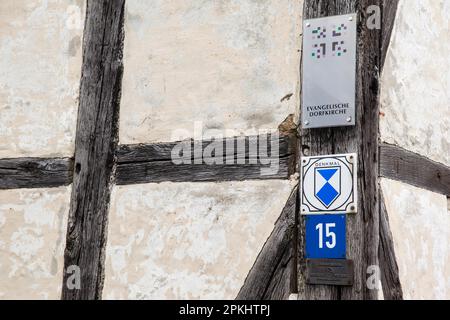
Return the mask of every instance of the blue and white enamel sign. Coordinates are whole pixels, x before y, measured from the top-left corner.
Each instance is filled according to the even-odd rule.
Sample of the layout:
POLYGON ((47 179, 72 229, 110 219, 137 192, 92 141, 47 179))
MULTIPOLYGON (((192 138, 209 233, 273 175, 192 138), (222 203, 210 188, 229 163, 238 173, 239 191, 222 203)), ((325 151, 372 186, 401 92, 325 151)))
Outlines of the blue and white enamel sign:
POLYGON ((357 154, 346 154, 344 155, 336 155, 313 157, 306 157, 302 158, 302 187, 301 210, 302 214, 306 215, 319 214, 343 214, 356 213, 357 209, 357 154))
POLYGON ((310 215, 306 217, 306 259, 346 259, 346 215, 310 215))

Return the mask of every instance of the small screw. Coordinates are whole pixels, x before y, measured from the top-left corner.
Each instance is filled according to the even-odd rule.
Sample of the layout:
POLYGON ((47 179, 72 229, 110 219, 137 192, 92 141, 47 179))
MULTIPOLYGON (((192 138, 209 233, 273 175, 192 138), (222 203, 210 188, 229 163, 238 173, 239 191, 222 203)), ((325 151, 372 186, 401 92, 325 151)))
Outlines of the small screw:
POLYGON ((353 17, 349 17, 349 21, 353 21, 353 17))
POLYGON ((305 124, 306 126, 310 124, 310 122, 309 121, 305 121, 305 124))
POLYGON ((348 124, 349 123, 352 121, 352 117, 348 117, 347 120, 348 124))
POLYGON ((306 27, 310 27, 312 25, 310 23, 306 23, 306 27))
POLYGON ((350 209, 351 211, 355 211, 355 207, 353 205, 350 209))

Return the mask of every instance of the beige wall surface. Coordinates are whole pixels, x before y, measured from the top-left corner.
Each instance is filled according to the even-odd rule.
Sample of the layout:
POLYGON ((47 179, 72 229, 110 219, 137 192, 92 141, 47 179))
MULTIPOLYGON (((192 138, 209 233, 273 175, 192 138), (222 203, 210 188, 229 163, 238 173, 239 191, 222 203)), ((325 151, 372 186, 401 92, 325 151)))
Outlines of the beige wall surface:
POLYGON ((0 190, 0 299, 59 299, 62 281, 63 259, 71 186, 52 189, 18 190, 0 190))
POLYGON ((239 291, 256 258, 273 229, 276 221, 280 215, 293 187, 294 182, 285 181, 259 182, 245 182, 215 183, 170 183, 129 186, 115 186, 113 192, 109 223, 105 283, 103 298, 108 299, 234 299, 239 291))
POLYGON ((382 140, 397 145, 450 166, 450 25, 450 0, 401 0, 382 77, 381 91, 382 115, 380 126, 382 140))
POLYGON ((0 158, 31 156, 69 156, 73 155, 81 65, 81 43, 85 5, 83 0, 74 1, 62 0, 35 1, 21 0, 0 0, 0 158))
MULTIPOLYGON (((275 129, 290 114, 294 114, 298 108, 301 20, 302 0, 266 0, 182 1, 161 1, 128 0, 126 4, 124 75, 120 120, 120 142, 124 144, 171 141, 180 139, 173 136, 173 129, 185 129, 193 133, 195 120, 200 122, 204 130, 215 130, 234 129, 239 134, 253 128, 275 129), (280 101, 288 94, 295 94, 288 100, 280 101)), ((212 136, 203 131, 205 137, 212 136)))
POLYGON ((391 180, 383 179, 381 185, 385 196, 390 225, 394 240, 395 252, 400 274, 400 279, 405 299, 450 299, 450 213, 447 208, 447 197, 391 180))

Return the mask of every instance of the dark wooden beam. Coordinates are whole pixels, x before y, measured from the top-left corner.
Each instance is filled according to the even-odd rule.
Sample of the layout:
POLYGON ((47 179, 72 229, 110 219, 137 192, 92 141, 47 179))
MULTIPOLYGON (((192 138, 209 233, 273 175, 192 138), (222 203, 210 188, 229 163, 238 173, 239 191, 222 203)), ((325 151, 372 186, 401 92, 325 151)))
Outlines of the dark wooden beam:
POLYGON ((261 169, 268 168, 268 166, 257 164, 235 165, 182 165, 175 165, 170 161, 146 162, 130 164, 121 164, 117 166, 117 170, 116 181, 117 185, 125 185, 147 183, 176 182, 210 182, 231 181, 289 179, 289 165, 292 158, 281 158, 279 164, 279 169, 275 174, 265 175, 261 175, 261 169))
POLYGON ((294 247, 293 239, 294 235, 296 206, 298 190, 295 188, 288 200, 277 222, 273 231, 256 260, 246 279, 244 284, 237 297, 237 300, 287 300, 292 291, 291 284, 294 259, 294 247))
POLYGON ((123 40, 124 0, 88 0, 87 4, 83 48, 83 59, 75 150, 75 167, 64 258, 64 275, 62 287, 62 299, 100 299, 103 285, 104 273, 104 260, 111 184, 113 179, 114 158, 118 139, 118 125, 120 93, 123 70, 122 56, 123 40), (67 272, 68 266, 79 266, 81 274, 81 289, 70 289, 67 285, 71 274, 67 272))
POLYGON ((341 299, 345 300, 364 299, 377 299, 377 292, 368 289, 366 285, 366 275, 367 267, 371 265, 378 265, 379 222, 378 197, 378 162, 379 92, 379 76, 382 46, 381 41, 381 30, 369 30, 366 25, 368 16, 367 9, 370 5, 379 5, 382 9, 382 0, 305 0, 304 5, 304 19, 346 14, 358 12, 357 68, 356 76, 356 126, 348 128, 332 128, 309 130, 301 130, 301 151, 304 156, 349 153, 358 153, 358 214, 347 216, 347 258, 354 261, 355 275, 355 281, 353 287, 340 288, 335 286, 314 286, 306 284, 304 275, 305 269, 304 238, 305 220, 303 216, 299 220, 300 225, 299 248, 299 299, 341 299))
MULTIPOLYGON (((134 163, 141 162, 172 161, 172 150, 180 144, 184 144, 188 149, 192 150, 190 160, 194 161, 199 158, 194 152, 194 148, 197 143, 201 145, 202 156, 204 149, 216 140, 211 139, 206 139, 199 142, 192 140, 164 143, 125 145, 119 145, 117 152, 117 160, 118 164, 134 163)), ((228 158, 234 160, 239 156, 248 160, 250 158, 255 159, 259 158, 258 150, 250 147, 250 141, 256 142, 259 148, 262 141, 267 142, 267 148, 269 155, 272 153, 271 146, 272 136, 268 134, 265 138, 262 134, 261 136, 254 136, 234 137, 217 140, 223 147, 223 157, 224 161, 228 158), (233 145, 233 151, 225 155, 227 145, 233 145)), ((279 152, 280 157, 284 157, 295 153, 295 136, 289 135, 283 135, 278 138, 279 152)))
POLYGON ((450 168, 443 164, 436 162, 417 154, 397 146, 386 144, 380 144, 380 175, 383 177, 403 182, 424 189, 445 195, 450 195, 450 168))
MULTIPOLYGON (((249 141, 260 141, 257 136, 222 139, 224 150, 230 143, 236 147, 232 153, 223 155, 223 165, 194 164, 196 157, 192 156, 192 165, 176 165, 172 163, 171 154, 173 149, 180 142, 130 145, 122 145, 117 147, 116 155, 117 159, 117 184, 128 184, 171 181, 178 182, 207 182, 253 180, 287 179, 295 170, 297 137, 291 133, 279 137, 279 147, 280 171, 270 175, 261 175, 261 169, 270 167, 259 162, 260 158, 258 152, 249 148, 249 141), (249 159, 258 159, 258 164, 251 164, 249 159), (237 159, 244 159, 245 163, 241 164, 237 163, 237 159), (229 159, 233 160, 234 165, 226 164, 229 159)), ((0 159, 0 189, 34 188, 57 187, 71 184, 73 179, 74 163, 73 158, 12 158, 10 159, 0 159)), ((267 138, 267 145, 268 155, 272 154, 271 145, 271 136, 267 138)), ((213 140, 205 140, 201 142, 202 152, 213 140)), ((186 142, 193 148, 196 142, 191 140, 186 142)))
POLYGON ((36 188, 46 188, 64 186, 72 183, 73 171, 73 159, 67 158, 13 158, 9 159, 0 159, 0 189, 36 188))
POLYGON ((214 140, 208 140, 197 142, 190 140, 182 142, 151 144, 147 145, 121 145, 117 152, 117 160, 116 183, 122 185, 144 183, 156 183, 168 181, 175 182, 207 182, 253 180, 287 179, 295 170, 295 153, 296 137, 292 135, 280 136, 282 137, 261 136, 222 139, 215 142, 223 146, 223 155, 218 158, 219 164, 208 164, 211 157, 202 158, 203 152, 214 140), (268 151, 266 155, 273 156, 271 147, 273 139, 278 139, 279 170, 269 175, 261 175, 261 169, 270 167, 270 164, 262 164, 259 151, 263 141, 268 151), (172 150, 181 143, 192 153, 184 159, 189 163, 183 164, 175 164, 172 159, 172 150), (250 141, 257 143, 258 148, 249 148, 250 141), (194 153, 195 144, 201 147, 197 150, 202 150, 198 154, 194 153), (228 146, 234 146, 231 152, 226 152, 228 146), (256 164, 249 160, 256 160, 256 164))
POLYGON ((399 271, 396 258, 392 234, 389 223, 388 212, 387 213, 385 202, 382 191, 380 189, 380 234, 379 257, 381 276, 381 281, 383 289, 384 300, 403 300, 403 294, 399 275, 399 271))

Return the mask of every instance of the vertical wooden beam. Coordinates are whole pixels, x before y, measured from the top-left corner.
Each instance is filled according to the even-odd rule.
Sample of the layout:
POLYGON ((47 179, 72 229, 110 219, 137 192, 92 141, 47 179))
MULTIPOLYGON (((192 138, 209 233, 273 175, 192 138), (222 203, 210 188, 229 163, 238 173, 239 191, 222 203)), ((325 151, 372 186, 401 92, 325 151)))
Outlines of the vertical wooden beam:
POLYGON ((367 17, 366 8, 371 5, 382 6, 382 0, 305 0, 303 18, 308 19, 358 12, 358 25, 356 95, 356 126, 348 128, 330 128, 324 129, 302 130, 301 137, 301 151, 304 156, 349 153, 358 152, 358 214, 347 216, 347 258, 353 260, 355 264, 355 281, 353 287, 315 286, 306 285, 304 279, 305 260, 304 255, 304 238, 305 220, 303 216, 299 220, 299 246, 300 250, 299 255, 299 299, 377 299, 377 291, 367 289, 366 285, 367 267, 371 265, 378 265, 379 223, 378 196, 378 165, 379 87, 379 77, 381 50, 381 30, 369 30, 366 26, 367 17))
POLYGON ((83 59, 75 150, 75 168, 64 258, 64 274, 62 290, 62 299, 101 299, 104 274, 104 261, 110 192, 114 168, 114 156, 118 140, 118 123, 121 83, 123 68, 122 58, 123 38, 124 0, 88 0, 86 15, 83 45, 83 59), (66 272, 69 266, 80 267, 81 289, 71 289, 66 285, 71 274, 66 272))

